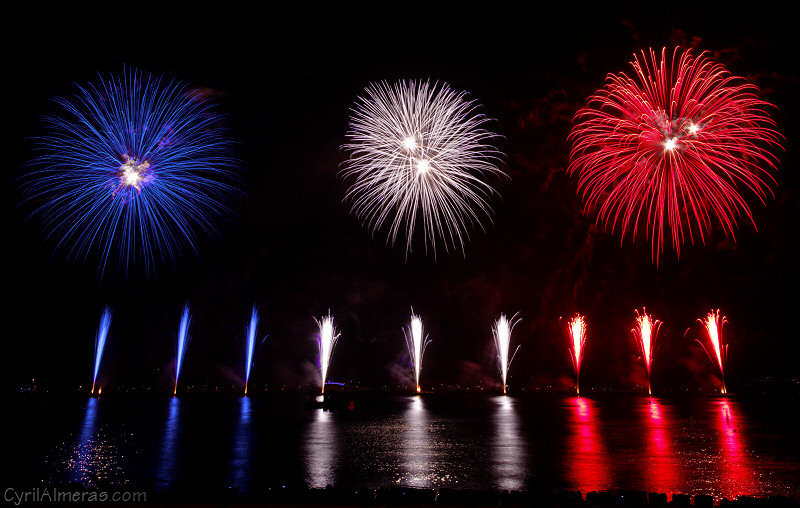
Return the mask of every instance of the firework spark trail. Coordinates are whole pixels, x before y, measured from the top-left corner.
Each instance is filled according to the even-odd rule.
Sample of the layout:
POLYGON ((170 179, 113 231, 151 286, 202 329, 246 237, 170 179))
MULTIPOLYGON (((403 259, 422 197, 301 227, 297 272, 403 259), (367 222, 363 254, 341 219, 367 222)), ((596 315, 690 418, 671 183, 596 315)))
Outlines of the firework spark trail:
POLYGON ((329 311, 329 315, 324 317, 319 320, 315 319, 319 328, 319 336, 318 340, 319 350, 319 357, 321 381, 321 393, 324 395, 327 373, 334 348, 339 337, 334 327, 334 321, 329 311))
POLYGON ((99 327, 96 335, 93 380, 92 391, 90 392, 94 395, 97 378, 108 333, 112 316, 112 312, 107 306, 102 313, 99 327))
POLYGON ((507 374, 514 357, 520 346, 515 349, 514 353, 509 356, 510 348, 510 338, 514 327, 519 321, 517 313, 509 319, 502 313, 492 329, 499 360, 503 386, 503 393, 507 394, 507 374))
POLYGON ((720 309, 709 311, 705 319, 697 319, 703 326, 705 330, 712 348, 713 356, 706 347, 700 340, 696 339, 698 343, 702 346, 711 361, 716 363, 719 368, 722 382, 721 394, 727 394, 724 373, 724 366, 727 353, 727 344, 723 346, 721 340, 721 333, 723 325, 728 322, 725 316, 720 317, 720 309))
POLYGON ((653 356, 657 334, 661 324, 660 320, 654 320, 651 316, 647 314, 644 308, 641 315, 636 310, 636 322, 637 326, 631 330, 636 339, 644 360, 646 368, 648 381, 648 393, 652 394, 650 381, 653 356))
POLYGON ((197 229, 212 233, 214 216, 230 212, 223 203, 234 194, 238 164, 229 157, 232 142, 219 125, 221 119, 203 93, 175 81, 168 81, 136 71, 126 71, 123 76, 104 79, 97 85, 79 86, 74 97, 53 99, 61 111, 44 119, 44 134, 36 140, 37 155, 32 162, 34 170, 23 177, 22 186, 27 201, 36 205, 34 213, 42 217, 47 236, 57 239, 56 249, 66 251, 68 259, 85 261, 90 255, 98 257, 101 275, 110 260, 117 257, 120 271, 127 273, 137 264, 143 264, 148 275, 154 268, 156 257, 173 262, 184 243, 193 249, 197 229))
POLYGON ((483 179, 491 175, 502 178, 507 177, 499 167, 504 156, 490 143, 498 136, 483 128, 490 120, 476 111, 480 108, 477 101, 466 99, 466 92, 456 93, 448 85, 417 81, 401 81, 390 85, 386 81, 366 87, 366 96, 358 98, 353 110, 347 134, 348 141, 342 148, 349 154, 341 173, 343 180, 351 182, 344 199, 351 203, 351 211, 374 235, 388 223, 390 244, 394 245, 402 228, 404 232, 407 254, 411 251, 415 228, 421 222, 426 253, 430 249, 435 256, 438 246, 443 245, 446 252, 457 249, 463 251, 469 238, 468 229, 476 225, 483 228, 482 219, 493 219, 489 199, 497 191, 483 179))
POLYGON ((650 241, 656 264, 664 246, 664 230, 668 228, 677 257, 687 236, 691 244, 697 239, 703 244, 715 223, 720 225, 725 235, 734 240, 738 219, 743 215, 755 226, 751 211, 741 191, 752 193, 764 204, 775 182, 772 172, 777 168, 777 157, 770 151, 780 148, 780 136, 765 109, 772 105, 757 98, 758 88, 731 74, 721 65, 710 60, 705 52, 696 57, 691 51, 676 48, 670 60, 664 48, 659 61, 653 50, 636 55, 632 65, 635 72, 632 78, 623 73, 608 76, 606 86, 589 98, 586 107, 578 111, 569 138, 572 144, 569 175, 577 174, 580 193, 590 211, 596 210, 598 221, 613 232, 620 228, 622 239, 630 232, 634 241, 642 228, 650 241))
POLYGON ((256 332, 258 324, 258 313, 257 308, 254 304, 252 311, 251 318, 249 324, 246 328, 246 337, 245 378, 245 383, 244 394, 247 395, 249 379, 253 361, 253 357, 255 345, 256 332))
POLYGON ((177 343, 177 349, 176 366, 175 381, 173 395, 177 395, 177 387, 186 348, 190 339, 189 333, 189 329, 191 321, 191 316, 188 304, 185 304, 182 312, 177 343))
POLYGON ((586 335, 586 324, 585 319, 582 315, 578 314, 568 322, 568 331, 570 339, 571 355, 573 365, 576 375, 576 393, 580 396, 579 384, 579 380, 581 364, 583 358, 586 335))
POLYGON ((430 342, 424 334, 423 324, 420 316, 414 315, 412 310, 410 325, 408 328, 403 330, 410 355, 412 359, 415 376, 416 388, 417 393, 421 393, 420 377, 422 362, 425 349, 430 342))

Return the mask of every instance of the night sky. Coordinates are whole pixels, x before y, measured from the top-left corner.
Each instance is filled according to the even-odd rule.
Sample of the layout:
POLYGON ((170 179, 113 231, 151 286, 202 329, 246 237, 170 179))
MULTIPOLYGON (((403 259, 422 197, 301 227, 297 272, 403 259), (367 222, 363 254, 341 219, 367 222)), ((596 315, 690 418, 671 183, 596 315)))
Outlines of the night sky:
POLYGON ((730 320, 723 335, 730 345, 727 381, 734 390, 754 380, 800 375, 797 324, 799 274, 797 266, 799 210, 796 141, 799 114, 796 30, 789 26, 790 15, 756 4, 760 12, 712 9, 664 11, 629 9, 580 11, 579 7, 516 10, 489 3, 481 9, 389 8, 388 12, 300 9, 294 12, 229 11, 185 12, 146 11, 133 23, 121 15, 99 20, 73 12, 21 15, 4 34, 5 234, 3 389, 32 384, 54 390, 73 390, 91 383, 94 337, 103 306, 111 306, 114 316, 100 378, 109 389, 144 386, 161 391, 170 387, 180 309, 188 301, 195 318, 181 384, 227 388, 242 383, 244 329, 254 303, 261 311, 260 335, 270 335, 258 350, 250 386, 275 388, 315 383, 315 318, 331 312, 342 335, 328 375, 331 380, 377 387, 402 385, 409 373, 403 332, 412 309, 422 317, 432 342, 423 362, 422 385, 497 386, 491 327, 500 312, 522 316, 511 340, 522 347, 511 369, 509 385, 518 388, 570 387, 573 379, 564 319, 579 311, 587 316, 589 331, 582 375, 582 386, 626 391, 644 383, 644 369, 630 331, 638 308, 663 321, 653 368, 654 390, 713 390, 713 365, 693 339, 701 335, 697 320, 716 307, 730 320), (120 74, 126 66, 169 76, 211 92, 236 141, 243 194, 229 203, 234 214, 217 222, 218 235, 204 236, 173 265, 160 263, 154 276, 137 270, 124 276, 112 264, 100 278, 96 260, 74 263, 56 251, 22 199, 18 182, 51 97, 73 93, 73 83, 96 82, 98 74, 120 74), (705 50, 732 72, 758 85, 785 139, 774 197, 764 207, 750 198, 758 231, 742 220, 734 244, 716 230, 706 245, 685 245, 679 260, 668 248, 654 267, 647 239, 621 241, 584 214, 575 181, 566 175, 572 117, 611 72, 629 71, 633 52, 677 44, 705 50), (387 245, 385 234, 373 236, 349 213, 340 169, 350 106, 370 82, 402 79, 443 81, 477 99, 499 135, 510 181, 499 184, 494 223, 473 232, 465 253, 427 255, 387 245))

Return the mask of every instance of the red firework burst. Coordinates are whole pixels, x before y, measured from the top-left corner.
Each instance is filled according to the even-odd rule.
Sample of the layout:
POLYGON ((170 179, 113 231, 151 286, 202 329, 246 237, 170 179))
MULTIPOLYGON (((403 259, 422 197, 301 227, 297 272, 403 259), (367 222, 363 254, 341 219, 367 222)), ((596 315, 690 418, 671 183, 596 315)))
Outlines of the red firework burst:
POLYGON ((691 51, 676 48, 670 58, 664 48, 659 61, 653 49, 634 56, 632 77, 623 73, 608 76, 606 86, 589 98, 586 106, 577 112, 569 139, 572 144, 568 174, 578 174, 579 192, 588 210, 597 214, 597 221, 613 232, 621 230, 622 241, 630 233, 634 241, 642 228, 652 244, 652 255, 657 263, 664 246, 665 229, 669 229, 677 257, 687 236, 692 244, 698 237, 702 243, 715 223, 720 225, 726 235, 734 241, 738 218, 745 216, 755 226, 752 213, 741 191, 752 193, 764 204, 774 185, 777 157, 770 151, 780 147, 780 135, 765 109, 773 106, 757 97, 758 88, 729 73, 723 65, 715 63, 704 53, 694 57, 691 51))

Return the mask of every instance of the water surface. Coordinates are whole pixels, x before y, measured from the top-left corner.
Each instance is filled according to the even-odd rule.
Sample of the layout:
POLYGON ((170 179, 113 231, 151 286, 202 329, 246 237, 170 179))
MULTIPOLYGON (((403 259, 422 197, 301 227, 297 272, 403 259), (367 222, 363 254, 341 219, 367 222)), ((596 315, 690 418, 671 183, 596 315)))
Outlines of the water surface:
POLYGON ((268 488, 337 486, 358 489, 395 486, 492 490, 579 490, 584 492, 619 489, 667 493, 710 494, 718 498, 742 495, 795 495, 800 481, 800 439, 797 434, 798 397, 780 398, 657 397, 614 395, 574 397, 546 394, 508 396, 460 393, 409 396, 374 393, 349 394, 355 410, 330 411, 305 409, 305 395, 286 393, 264 393, 247 396, 196 394, 171 397, 116 394, 98 398, 31 395, 11 397, 4 403, 13 428, 7 436, 4 477, 9 486, 77 484, 87 487, 110 485, 137 485, 159 490, 237 489, 242 493, 261 493, 268 488))

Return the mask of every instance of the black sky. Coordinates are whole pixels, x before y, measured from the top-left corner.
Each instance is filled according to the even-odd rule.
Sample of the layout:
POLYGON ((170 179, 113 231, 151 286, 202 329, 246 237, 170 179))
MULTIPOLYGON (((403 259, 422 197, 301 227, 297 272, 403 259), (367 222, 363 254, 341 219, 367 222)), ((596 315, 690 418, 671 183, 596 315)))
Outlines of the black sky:
POLYGON ((109 387, 142 384, 160 389, 168 385, 180 310, 188 300, 196 320, 183 374, 187 384, 231 385, 242 375, 243 330, 254 303, 261 309, 261 334, 270 336, 257 351, 252 383, 275 387, 308 382, 315 354, 313 318, 331 311, 342 333, 329 375, 334 379, 374 385, 396 384, 405 351, 402 329, 412 308, 423 317, 432 341, 423 366, 423 385, 471 383, 495 379, 490 327, 501 312, 522 314, 513 341, 522 345, 511 374, 516 386, 562 386, 572 377, 563 322, 558 319, 578 311, 588 316, 589 335, 582 379, 590 386, 632 389, 644 376, 630 332, 635 310, 645 308, 663 322, 654 367, 654 386, 711 389, 711 365, 693 340, 698 331, 696 320, 717 306, 729 318, 730 382, 798 374, 797 289, 798 178, 795 171, 798 106, 797 47, 786 14, 758 5, 759 12, 712 8, 674 11, 621 7, 584 11, 574 6, 517 10, 493 4, 479 10, 412 8, 378 12, 298 7, 294 12, 226 11, 149 11, 134 22, 111 12, 99 20, 75 11, 19 16, 4 36, 8 57, 4 65, 6 108, 5 280, 4 389, 31 382, 68 390, 90 381, 94 334, 103 306, 112 306, 114 317, 102 374, 109 387), (203 239, 173 267, 162 264, 154 277, 135 272, 125 277, 109 269, 101 279, 93 262, 73 264, 46 242, 36 219, 28 220, 17 186, 48 100, 102 74, 120 73, 126 66, 169 76, 212 91, 238 142, 244 196, 230 203, 235 215, 219 223, 219 236, 203 239), (633 51, 677 44, 709 51, 716 60, 760 87, 785 138, 775 199, 754 207, 758 231, 743 221, 735 245, 716 232, 706 245, 686 246, 679 260, 668 250, 656 269, 646 240, 632 244, 597 228, 583 213, 574 182, 565 173, 571 117, 610 72, 628 71, 633 51), (464 255, 409 256, 361 227, 342 201, 345 187, 337 176, 349 110, 355 98, 371 81, 430 78, 469 92, 495 121, 511 180, 500 186, 494 224, 474 233, 464 255))

